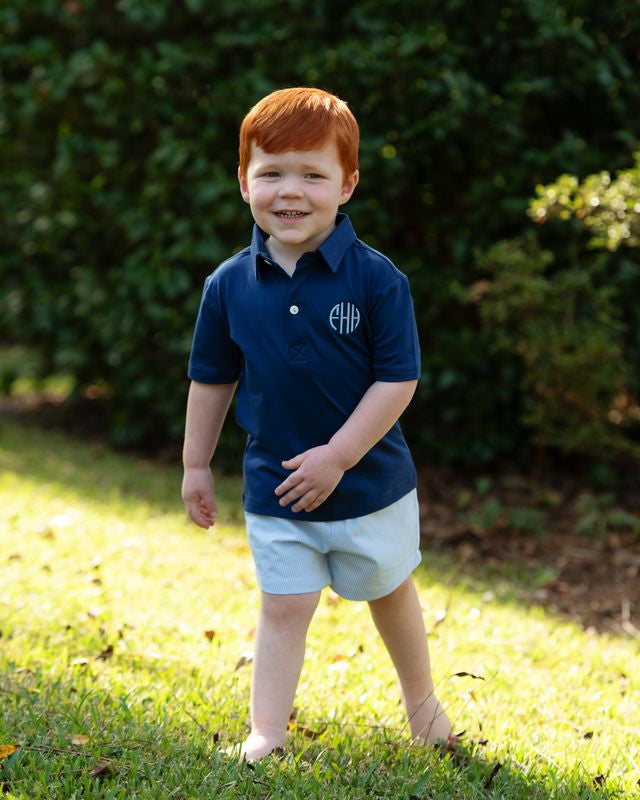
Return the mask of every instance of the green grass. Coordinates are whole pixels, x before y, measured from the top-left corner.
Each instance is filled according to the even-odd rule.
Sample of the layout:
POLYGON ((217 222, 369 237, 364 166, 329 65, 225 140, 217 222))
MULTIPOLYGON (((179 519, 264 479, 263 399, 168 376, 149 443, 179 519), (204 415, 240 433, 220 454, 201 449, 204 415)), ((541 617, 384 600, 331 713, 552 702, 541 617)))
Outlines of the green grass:
POLYGON ((0 744, 20 744, 20 750, 1 761, 0 784, 9 799, 310 798, 628 798, 640 796, 639 642, 589 633, 520 602, 516 573, 466 574, 452 555, 428 553, 415 575, 428 627, 436 682, 463 741, 483 740, 452 758, 409 745, 392 668, 363 603, 348 603, 325 591, 310 631, 307 657, 296 702, 298 717, 284 756, 251 767, 239 766, 222 751, 247 733, 250 666, 236 666, 251 648, 259 595, 242 527, 239 479, 218 478, 221 519, 213 532, 205 533, 186 521, 179 498, 180 470, 111 453, 102 447, 8 422, 0 424, 0 744), (94 778, 95 766, 106 759, 109 769, 94 778))

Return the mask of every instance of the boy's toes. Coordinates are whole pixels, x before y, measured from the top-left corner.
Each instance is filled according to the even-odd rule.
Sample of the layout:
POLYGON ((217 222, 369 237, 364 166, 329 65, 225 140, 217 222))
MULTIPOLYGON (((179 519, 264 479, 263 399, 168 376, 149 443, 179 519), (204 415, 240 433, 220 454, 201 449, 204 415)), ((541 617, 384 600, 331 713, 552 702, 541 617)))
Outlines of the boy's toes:
POLYGON ((239 757, 240 761, 254 762, 270 754, 280 754, 284 751, 282 746, 282 742, 273 740, 259 734, 251 734, 242 744, 239 751, 239 757))

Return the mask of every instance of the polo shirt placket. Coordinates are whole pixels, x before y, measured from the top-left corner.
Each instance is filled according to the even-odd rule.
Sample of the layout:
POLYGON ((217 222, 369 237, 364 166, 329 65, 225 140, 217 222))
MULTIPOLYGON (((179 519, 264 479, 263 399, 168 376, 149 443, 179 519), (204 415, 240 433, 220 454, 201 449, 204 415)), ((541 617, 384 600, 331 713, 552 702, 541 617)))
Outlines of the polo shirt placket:
POLYGON ((292 365, 308 362, 309 356, 309 348, 308 309, 306 299, 306 290, 313 267, 308 259, 305 263, 298 264, 295 271, 289 279, 291 285, 287 297, 287 328, 289 355, 292 365))

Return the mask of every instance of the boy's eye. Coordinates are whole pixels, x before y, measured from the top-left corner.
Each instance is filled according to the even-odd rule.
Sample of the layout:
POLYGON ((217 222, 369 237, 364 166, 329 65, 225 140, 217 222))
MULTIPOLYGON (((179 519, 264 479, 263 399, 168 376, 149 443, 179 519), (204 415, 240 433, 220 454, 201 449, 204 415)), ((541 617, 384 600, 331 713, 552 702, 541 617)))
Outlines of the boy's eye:
POLYGON ((319 179, 323 177, 319 174, 315 173, 309 173, 305 176, 308 178, 313 179, 319 179))
POLYGON ((276 171, 269 171, 264 173, 264 177, 270 177, 268 178, 275 177, 279 177, 279 173, 276 171))

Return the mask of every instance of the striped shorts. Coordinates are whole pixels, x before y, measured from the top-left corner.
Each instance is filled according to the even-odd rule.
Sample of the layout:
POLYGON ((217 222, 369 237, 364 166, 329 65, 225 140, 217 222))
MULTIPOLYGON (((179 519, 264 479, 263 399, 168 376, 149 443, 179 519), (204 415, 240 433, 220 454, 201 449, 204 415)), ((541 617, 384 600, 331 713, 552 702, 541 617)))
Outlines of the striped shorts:
POLYGON ((257 581, 262 591, 272 594, 293 594, 315 592, 329 585, 338 595, 351 600, 374 600, 389 594, 405 580, 421 561, 419 546, 420 533, 417 494, 415 489, 399 500, 376 512, 352 519, 324 522, 286 519, 245 512, 248 538, 256 566, 257 581))

